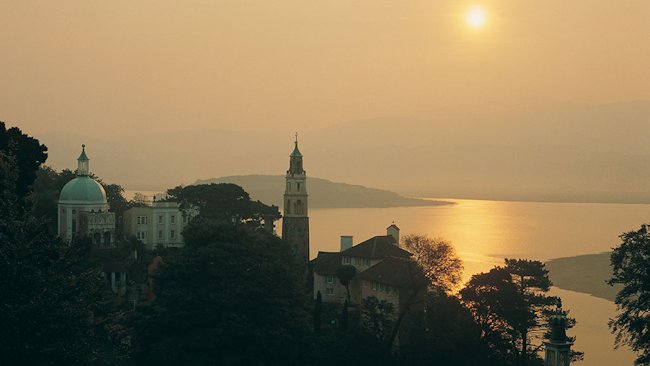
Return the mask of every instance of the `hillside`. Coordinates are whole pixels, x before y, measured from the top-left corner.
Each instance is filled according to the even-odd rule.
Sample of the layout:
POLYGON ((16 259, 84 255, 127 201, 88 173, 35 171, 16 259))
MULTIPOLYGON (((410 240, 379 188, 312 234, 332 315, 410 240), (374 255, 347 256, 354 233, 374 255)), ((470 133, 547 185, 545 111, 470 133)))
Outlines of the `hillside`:
POLYGON ((549 275, 554 285, 562 289, 591 294, 593 296, 613 301, 620 288, 619 286, 612 287, 604 282, 612 276, 612 271, 610 265, 610 252, 603 252, 605 253, 592 254, 553 259, 546 262, 546 267, 549 271, 549 275))
MULTIPOLYGON (((393 192, 356 185, 333 182, 325 179, 309 177, 308 180, 309 208, 371 208, 410 206, 425 206, 447 204, 447 202, 407 198, 393 192)), ((220 183, 233 183, 241 186, 255 199, 269 204, 273 204, 281 207, 285 184, 284 176, 262 175, 245 175, 243 176, 231 176, 197 181, 193 184, 220 183)))

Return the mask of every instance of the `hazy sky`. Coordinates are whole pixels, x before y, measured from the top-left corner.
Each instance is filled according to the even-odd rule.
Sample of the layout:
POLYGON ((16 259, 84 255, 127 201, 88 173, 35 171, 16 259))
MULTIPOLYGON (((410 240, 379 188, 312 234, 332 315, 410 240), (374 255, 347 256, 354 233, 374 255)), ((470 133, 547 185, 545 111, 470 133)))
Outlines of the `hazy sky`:
POLYGON ((327 0, 323 1, 160 1, 0 1, 0 50, 0 107, 2 118, 36 133, 53 129, 86 133, 112 126, 108 133, 144 132, 152 129, 203 128, 255 129, 311 127, 351 120, 426 112, 439 109, 501 107, 514 103, 583 102, 608 102, 650 99, 650 2, 646 0, 440 1, 327 0), (487 13, 487 23, 480 29, 469 28, 463 17, 473 4, 480 4, 487 13))
MULTIPOLYGON (((405 117, 439 116, 430 120, 433 130, 467 115, 480 116, 517 108, 608 104, 650 99, 650 0, 547 0, 461 1, 457 0, 397 1, 393 0, 181 1, 18 1, 0 0, 0 119, 36 135, 55 134, 110 137, 147 136, 180 130, 241 131, 291 136, 296 129, 316 141, 316 131, 351 121, 393 118, 398 124, 405 117), (464 19, 471 6, 483 7, 487 22, 480 28, 471 28, 464 19)), ((405 144, 414 137, 406 124, 399 139, 405 144)), ((192 141, 177 141, 179 150, 191 149, 192 141)), ((242 171, 224 166, 217 169, 225 174, 242 171)), ((56 162, 59 152, 51 150, 51 156, 56 162)), ((287 152, 280 148, 283 166, 287 152)))

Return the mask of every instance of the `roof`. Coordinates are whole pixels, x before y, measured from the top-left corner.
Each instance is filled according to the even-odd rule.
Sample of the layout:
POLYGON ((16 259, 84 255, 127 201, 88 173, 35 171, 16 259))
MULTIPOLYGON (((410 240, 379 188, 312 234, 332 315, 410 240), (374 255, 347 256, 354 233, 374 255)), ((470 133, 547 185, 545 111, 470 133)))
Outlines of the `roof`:
POLYGON ((345 256, 367 258, 373 259, 389 257, 389 256, 407 258, 411 256, 411 253, 399 247, 392 236, 388 235, 384 236, 376 236, 352 247, 340 253, 345 256))
POLYGON ((319 251, 317 257, 311 261, 314 267, 314 272, 320 275, 332 275, 336 274, 337 268, 341 266, 341 253, 337 252, 323 252, 319 251))
POLYGON ((293 157, 301 157, 303 156, 299 150, 298 147, 298 143, 296 140, 294 149, 290 156, 293 157))
POLYGON ((82 145, 82 151, 80 155, 77 160, 89 160, 85 152, 85 145, 82 145))
POLYGON ((426 278, 422 273, 416 262, 408 258, 388 257, 358 275, 360 279, 385 284, 392 287, 407 288, 411 288, 424 285, 428 282, 426 278))
POLYGON ((59 203, 88 204, 106 204, 107 202, 105 189, 98 182, 88 176, 78 176, 67 183, 60 192, 59 203))

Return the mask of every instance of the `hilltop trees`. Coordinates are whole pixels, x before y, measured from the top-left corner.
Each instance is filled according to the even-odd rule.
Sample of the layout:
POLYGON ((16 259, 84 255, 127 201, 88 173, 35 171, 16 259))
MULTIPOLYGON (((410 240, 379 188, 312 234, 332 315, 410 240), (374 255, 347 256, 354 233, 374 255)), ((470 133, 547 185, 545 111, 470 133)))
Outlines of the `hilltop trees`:
POLYGON ((635 361, 635 365, 650 365, 650 320, 647 315, 650 311, 650 251, 650 234, 648 230, 648 225, 643 224, 639 230, 625 233, 620 236, 621 242, 613 251, 611 255, 611 263, 613 270, 612 278, 608 281, 610 285, 619 284, 623 286, 617 295, 615 301, 620 312, 610 323, 611 331, 616 334, 616 345, 627 344, 639 355, 635 361))

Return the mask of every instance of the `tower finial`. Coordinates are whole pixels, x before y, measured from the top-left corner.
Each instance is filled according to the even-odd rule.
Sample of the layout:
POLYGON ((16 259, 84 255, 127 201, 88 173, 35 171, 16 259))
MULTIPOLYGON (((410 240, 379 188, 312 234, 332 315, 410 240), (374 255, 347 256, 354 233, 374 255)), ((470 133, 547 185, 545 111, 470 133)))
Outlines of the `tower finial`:
POLYGON ((82 151, 80 155, 77 160, 78 160, 78 164, 77 175, 82 176, 90 175, 89 174, 89 160, 85 152, 85 144, 82 144, 82 151))
POLYGON ((299 143, 298 142, 298 134, 296 131, 295 136, 295 144, 299 143))

